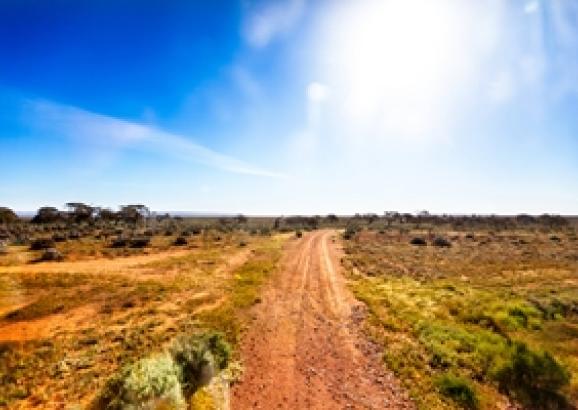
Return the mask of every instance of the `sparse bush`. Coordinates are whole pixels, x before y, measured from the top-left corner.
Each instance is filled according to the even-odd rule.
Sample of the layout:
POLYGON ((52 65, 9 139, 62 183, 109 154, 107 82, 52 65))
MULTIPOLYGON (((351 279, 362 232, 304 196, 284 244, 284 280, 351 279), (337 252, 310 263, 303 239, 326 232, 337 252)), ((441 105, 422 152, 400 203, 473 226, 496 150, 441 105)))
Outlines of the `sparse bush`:
POLYGON ((301 238, 303 235, 302 231, 301 230, 297 230, 295 234, 295 235, 297 238, 301 238))
POLYGON ((181 370, 181 383, 186 393, 190 394, 200 387, 207 384, 216 372, 225 368, 228 364, 231 352, 229 346, 221 335, 217 333, 210 333, 206 334, 201 334, 185 335, 177 338, 170 349, 171 354, 175 362, 181 370))
POLYGON ((437 247, 451 247, 451 242, 445 238, 441 237, 436 237, 433 241, 433 245, 437 247))
POLYGON ((521 402, 534 408, 564 408, 565 404, 564 398, 558 393, 559 389, 569 383, 571 374, 563 367, 547 352, 535 352, 531 350, 523 343, 515 342, 512 347, 511 358, 493 375, 499 384, 500 389, 521 402))
POLYGON ((356 227, 349 225, 345 230, 343 234, 343 238, 346 240, 350 240, 351 239, 356 235, 357 231, 356 227))
POLYGON ((97 400, 96 408, 116 409, 120 410, 133 409, 160 408, 164 407, 168 408, 185 409, 185 402, 180 381, 182 377, 181 370, 176 364, 172 357, 167 353, 163 353, 147 358, 142 359, 135 363, 126 367, 116 376, 109 380, 97 400))
POLYGON ((187 239, 183 236, 179 236, 174 240, 173 244, 177 246, 183 246, 188 244, 188 243, 187 239))
POLYGON ((114 239, 110 246, 113 248, 120 248, 125 247, 128 245, 128 241, 126 238, 122 238, 121 237, 114 239))
POLYGON ((32 241, 30 245, 30 250, 36 251, 39 250, 43 250, 54 247, 54 242, 52 239, 44 238, 40 238, 32 241))
POLYGON ((412 245, 421 246, 426 246, 427 244, 426 240, 420 237, 415 237, 410 240, 410 244, 412 245))
POLYGON ((57 249, 53 248, 49 248, 44 251, 39 260, 40 261, 59 261, 63 260, 63 256, 57 249))
POLYGON ((129 246, 132 248, 143 248, 149 245, 150 243, 150 238, 148 237, 141 237, 137 238, 132 238, 129 242, 129 246))
POLYGON ((464 408, 471 409, 475 409, 479 408, 479 401, 475 391, 470 381, 456 375, 450 373, 446 373, 437 379, 436 383, 441 393, 454 401, 464 408))

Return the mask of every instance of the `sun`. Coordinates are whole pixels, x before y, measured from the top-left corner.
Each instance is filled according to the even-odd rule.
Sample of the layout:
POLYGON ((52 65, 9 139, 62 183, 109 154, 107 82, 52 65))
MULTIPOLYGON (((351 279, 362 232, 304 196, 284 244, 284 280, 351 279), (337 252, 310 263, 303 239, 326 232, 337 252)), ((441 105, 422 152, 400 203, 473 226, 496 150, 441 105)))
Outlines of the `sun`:
POLYGON ((340 10, 332 25, 332 38, 330 43, 333 79, 347 94, 347 110, 351 116, 360 120, 381 116, 386 125, 407 132, 423 132, 436 117, 436 105, 443 104, 444 95, 462 65, 460 48, 462 43, 463 27, 455 1, 407 0, 353 1, 353 5, 340 10))

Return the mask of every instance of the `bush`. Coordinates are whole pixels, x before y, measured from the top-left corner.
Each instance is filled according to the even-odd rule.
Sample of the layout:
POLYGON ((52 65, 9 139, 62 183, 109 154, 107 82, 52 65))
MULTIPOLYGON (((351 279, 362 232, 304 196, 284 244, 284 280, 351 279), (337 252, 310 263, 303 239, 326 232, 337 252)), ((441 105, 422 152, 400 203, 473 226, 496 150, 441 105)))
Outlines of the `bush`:
POLYGON ((39 238, 41 239, 36 239, 31 242, 30 249, 35 251, 39 250, 43 250, 51 248, 55 247, 54 246, 54 242, 52 239, 44 238, 39 238))
POLYGON ((57 250, 54 248, 47 248, 43 253, 39 260, 42 261, 60 261, 63 259, 63 255, 57 250))
POLYGON ((410 244, 412 245, 421 246, 426 246, 427 244, 426 240, 420 237, 415 237, 410 240, 410 244))
POLYGON ((451 247, 451 242, 448 240, 442 237, 436 237, 433 241, 433 245, 437 247, 451 247))
POLYGON ((303 234, 301 230, 297 230, 295 234, 297 238, 301 238, 303 235, 303 234))
POLYGON ((357 229, 356 228, 352 226, 348 226, 345 230, 343 237, 345 240, 349 240, 353 238, 356 234, 357 233, 357 229))
POLYGON ((120 248, 125 247, 128 245, 128 241, 126 238, 122 238, 121 237, 114 239, 110 246, 113 248, 120 248))
POLYGON ((97 400, 95 408, 118 409, 135 409, 167 407, 180 409, 185 407, 185 402, 180 382, 181 376, 181 371, 169 354, 165 353, 142 359, 131 365, 125 367, 119 374, 108 381, 97 400))
POLYGON ((183 246, 188 244, 188 243, 187 239, 183 236, 179 236, 174 240, 173 244, 177 246, 183 246))
POLYGON ((495 378, 498 382, 501 390, 521 402, 533 408, 565 408, 564 398, 557 391, 570 382, 570 373, 563 367, 547 352, 535 352, 531 350, 523 343, 515 341, 510 359, 495 373, 495 378))
POLYGON ((479 401, 474 389, 469 381, 459 376, 454 375, 450 373, 447 373, 437 379, 436 384, 442 394, 448 397, 463 407, 469 409, 475 409, 479 408, 479 401))
POLYGON ((170 350, 172 356, 181 370, 181 382, 186 393, 191 394, 200 387, 207 384, 216 372, 225 368, 228 364, 231 352, 229 346, 221 335, 217 333, 208 333, 206 334, 197 334, 181 336, 174 343, 170 350))
POLYGON ((130 247, 133 248, 143 248, 149 245, 150 243, 150 238, 148 237, 142 237, 138 238, 132 238, 129 242, 130 247))

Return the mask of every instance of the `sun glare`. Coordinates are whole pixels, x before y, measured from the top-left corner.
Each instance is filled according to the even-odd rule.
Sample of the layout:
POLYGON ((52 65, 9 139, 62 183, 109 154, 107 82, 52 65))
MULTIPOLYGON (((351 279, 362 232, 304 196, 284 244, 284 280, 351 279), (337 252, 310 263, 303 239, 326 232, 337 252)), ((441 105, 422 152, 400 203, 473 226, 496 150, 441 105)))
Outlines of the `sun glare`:
POLYGON ((459 70, 463 56, 460 50, 460 41, 463 34, 455 3, 450 1, 404 0, 361 1, 341 11, 333 24, 332 56, 336 69, 333 73, 335 80, 343 86, 347 95, 347 111, 354 118, 362 120, 379 116, 388 128, 409 133, 425 132, 436 119, 436 112, 444 103, 444 92, 459 70))

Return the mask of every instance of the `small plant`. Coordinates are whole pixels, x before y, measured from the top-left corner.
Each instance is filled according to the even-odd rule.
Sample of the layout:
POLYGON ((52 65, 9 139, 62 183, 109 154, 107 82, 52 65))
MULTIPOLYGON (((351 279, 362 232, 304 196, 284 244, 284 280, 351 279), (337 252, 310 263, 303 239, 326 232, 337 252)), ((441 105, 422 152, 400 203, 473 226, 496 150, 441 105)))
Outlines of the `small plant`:
POLYGON ((297 230, 295 234, 295 235, 297 238, 301 238, 303 235, 302 231, 301 230, 297 230))
POLYGON ((163 407, 181 409, 185 407, 185 402, 180 381, 181 376, 180 369, 169 354, 165 353, 142 359, 131 365, 127 366, 116 376, 109 380, 97 400, 95 408, 118 409, 131 409, 154 408, 163 407))
POLYGON ((207 384, 216 372, 225 368, 228 364, 231 352, 229 346, 221 335, 217 333, 200 334, 186 335, 177 338, 170 350, 172 356, 181 370, 181 382, 187 394, 191 394, 200 387, 207 384))
POLYGON ((130 247, 133 248, 143 248, 149 245, 150 243, 150 238, 148 237, 141 237, 137 238, 132 238, 129 242, 130 247))
POLYGON ((188 243, 187 239, 183 236, 179 236, 174 240, 173 244, 177 246, 183 246, 188 244, 188 243))
POLYGON ((496 372, 495 377, 499 384, 501 390, 523 403, 535 408, 564 408, 564 398, 558 394, 559 389, 568 384, 570 380, 570 373, 563 367, 547 352, 535 352, 531 350, 523 343, 515 341, 510 360, 496 372))
POLYGON ((412 245, 419 246, 426 246, 427 244, 426 240, 420 237, 415 237, 410 240, 410 244, 412 245))
POLYGON ((441 237, 436 237, 433 241, 433 245, 437 247, 451 247, 451 243, 448 239, 441 237))
POLYGON ((349 240, 353 238, 356 235, 357 231, 356 227, 350 225, 346 228, 344 234, 343 232, 343 237, 345 240, 349 240))
POLYGON ((54 247, 54 242, 52 239, 44 238, 40 238, 32 241, 30 245, 30 250, 36 251, 41 250, 43 250, 54 247))
POLYGON ((451 399, 463 407, 469 409, 475 409, 479 408, 479 401, 477 397, 476 392, 471 384, 471 382, 461 377, 450 373, 446 373, 437 379, 436 383, 438 388, 443 395, 451 399))
POLYGON ((64 259, 63 255, 56 249, 54 248, 49 248, 44 251, 42 255, 39 259, 39 261, 60 261, 64 259))

